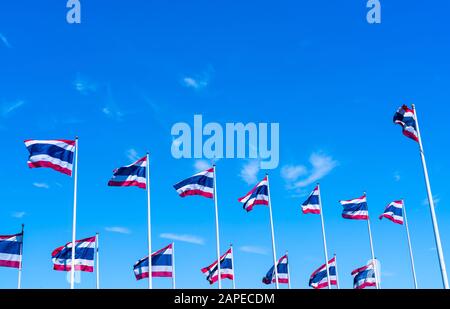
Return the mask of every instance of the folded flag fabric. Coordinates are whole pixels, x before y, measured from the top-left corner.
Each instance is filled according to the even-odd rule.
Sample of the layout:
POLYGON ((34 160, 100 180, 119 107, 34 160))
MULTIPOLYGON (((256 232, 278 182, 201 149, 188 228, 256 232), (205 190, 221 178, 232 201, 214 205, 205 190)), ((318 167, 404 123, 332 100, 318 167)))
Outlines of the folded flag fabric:
POLYGON ((319 188, 317 185, 316 187, 312 192, 308 198, 302 205, 301 207, 304 214, 320 214, 321 210, 320 209, 320 203, 319 188))
POLYGON ((146 169, 148 164, 146 156, 129 165, 118 168, 113 171, 113 175, 112 179, 108 182, 108 186, 125 187, 135 186, 142 189, 146 189, 146 169))
MULTIPOLYGON (((225 254, 220 257, 220 265, 221 279, 227 279, 234 280, 233 260, 232 249, 230 248, 225 254)), ((206 276, 207 281, 211 284, 213 284, 218 281, 218 273, 217 260, 215 262, 205 268, 201 269, 202 273, 206 276)))
POLYGON ((403 134, 409 138, 410 138, 417 142, 419 141, 418 135, 417 126, 416 116, 414 110, 405 105, 404 105, 398 109, 394 116, 393 120, 395 124, 399 124, 403 129, 403 134))
POLYGON ((340 201, 341 204, 344 208, 342 213, 342 217, 347 219, 360 220, 367 220, 368 218, 368 207, 367 202, 366 195, 363 195, 362 197, 350 200, 346 200, 340 201))
MULTIPOLYGON (((287 254, 279 259, 278 264, 277 262, 278 283, 283 284, 289 284, 288 262, 288 259, 287 254)), ((275 274, 274 267, 272 266, 265 276, 264 278, 263 276, 262 282, 267 285, 272 284, 270 283, 275 283, 275 274)))
POLYGON ((257 184, 254 188, 243 197, 238 199, 239 203, 243 203, 243 208, 248 212, 252 211, 254 206, 259 205, 268 205, 269 201, 268 186, 268 180, 266 176, 262 181, 257 184))
MULTIPOLYGON (((75 250, 75 270, 78 271, 89 272, 93 272, 94 266, 94 258, 95 250, 96 236, 88 238, 76 241, 75 250)), ((72 251, 72 244, 71 242, 63 246, 56 249, 52 252, 52 260, 54 265, 53 269, 59 271, 71 271, 72 251)))
POLYGON ((26 140, 25 145, 29 152, 28 166, 31 168, 50 168, 67 175, 71 176, 73 167, 74 155, 76 145, 76 141, 70 140, 64 140, 26 140))
POLYGON ((391 203, 387 206, 386 207, 383 214, 381 215, 380 215, 379 219, 386 218, 397 224, 403 225, 404 221, 403 214, 403 201, 401 200, 399 201, 395 201, 391 203))
POLYGON ((367 287, 371 287, 376 286, 376 280, 374 267, 373 263, 371 263, 367 265, 357 269, 352 272, 351 275, 353 276, 354 284, 354 289, 363 289, 367 287))
MULTIPOLYGON (((318 269, 314 271, 310 277, 309 284, 309 286, 314 288, 315 289, 320 289, 328 287, 328 281, 327 272, 325 264, 321 265, 318 269)), ((332 259, 328 261, 328 270, 330 277, 330 284, 333 285, 337 285, 336 259, 332 257, 332 259)))
POLYGON ((210 168, 210 169, 203 171, 192 176, 174 185, 175 189, 181 197, 192 196, 196 195, 201 196, 208 198, 214 198, 214 168, 210 168))
POLYGON ((17 268, 18 270, 21 266, 22 255, 23 235, 22 233, 14 235, 0 235, 0 267, 17 268))
MULTIPOLYGON (((173 245, 171 244, 164 248, 152 253, 152 277, 173 277, 173 245)), ((142 259, 141 259, 135 263, 133 268, 136 279, 139 280, 149 278, 149 261, 148 256, 142 259)))

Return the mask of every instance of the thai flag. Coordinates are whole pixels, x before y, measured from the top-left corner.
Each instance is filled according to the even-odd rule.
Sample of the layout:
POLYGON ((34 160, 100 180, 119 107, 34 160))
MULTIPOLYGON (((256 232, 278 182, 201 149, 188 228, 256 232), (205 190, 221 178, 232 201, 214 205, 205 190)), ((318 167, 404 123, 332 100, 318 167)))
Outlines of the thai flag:
POLYGON ((181 197, 191 196, 196 195, 202 196, 208 198, 214 198, 214 167, 207 170, 196 174, 174 185, 175 189, 181 197))
POLYGON ((356 199, 340 201, 341 205, 345 208, 344 209, 342 213, 342 217, 347 219, 362 220, 368 220, 368 207, 366 199, 366 195, 356 199))
POLYGON ((395 113, 393 120, 395 124, 398 124, 402 126, 404 135, 412 139, 417 142, 419 141, 417 127, 416 117, 413 109, 408 108, 405 104, 395 113))
MULTIPOLYGON (((152 277, 173 277, 173 245, 171 244, 166 247, 156 252, 152 253, 152 277)), ((145 278, 149 278, 149 261, 148 256, 136 262, 133 267, 135 276, 138 281, 145 278)))
POLYGON ((31 168, 51 168, 57 171, 70 176, 72 175, 75 147, 76 149, 76 141, 68 140, 26 140, 25 145, 29 152, 28 166, 31 168))
POLYGON ((255 205, 268 205, 269 201, 268 188, 268 181, 266 176, 262 181, 257 184, 254 188, 243 197, 238 199, 238 201, 244 204, 243 207, 247 212, 251 211, 255 205))
MULTIPOLYGON (((315 289, 320 289, 328 287, 328 283, 327 272, 325 264, 322 265, 322 266, 315 271, 314 271, 310 277, 309 284, 309 286, 314 288, 315 289)), ((337 285, 336 259, 332 257, 332 259, 328 261, 328 270, 330 277, 330 284, 333 285, 337 285)))
POLYGON ((354 289, 363 289, 367 287, 377 286, 376 285, 376 280, 374 267, 372 262, 369 264, 363 267, 357 269, 352 272, 351 275, 353 276, 354 284, 354 289))
POLYGON ((318 185, 312 192, 308 198, 302 205, 302 212, 305 214, 319 214, 321 213, 320 206, 320 201, 319 190, 318 185))
MULTIPOLYGON (((78 271, 89 272, 93 272, 94 264, 94 256, 95 250, 96 236, 76 241, 75 250, 75 270, 78 271)), ((64 246, 60 247, 56 249, 52 252, 52 259, 54 266, 53 270, 62 271, 71 271, 72 245, 72 243, 69 243, 64 246)))
POLYGON ((0 267, 21 268, 22 252, 23 239, 23 235, 22 233, 13 235, 0 236, 0 267))
MULTIPOLYGON (((225 254, 220 257, 220 263, 221 279, 227 279, 234 280, 233 259, 232 249, 230 248, 225 254)), ((218 281, 218 273, 217 260, 214 263, 205 268, 201 269, 202 272, 206 277, 210 284, 213 284, 218 281)))
MULTIPOLYGON (((277 262, 278 283, 283 284, 289 284, 288 258, 287 254, 279 259, 278 264, 277 262)), ((274 267, 272 266, 265 276, 264 278, 263 276, 262 282, 267 285, 272 284, 270 283, 275 283, 275 274, 274 267)))
POLYGON ((404 221, 402 212, 403 208, 403 201, 395 201, 386 206, 386 207, 383 214, 379 216, 380 221, 383 217, 388 219, 395 223, 402 225, 404 221))
POLYGON ((143 157, 130 165, 118 168, 113 171, 113 175, 112 179, 108 182, 108 186, 127 187, 131 186, 135 186, 139 188, 146 189, 146 177, 147 157, 143 157))

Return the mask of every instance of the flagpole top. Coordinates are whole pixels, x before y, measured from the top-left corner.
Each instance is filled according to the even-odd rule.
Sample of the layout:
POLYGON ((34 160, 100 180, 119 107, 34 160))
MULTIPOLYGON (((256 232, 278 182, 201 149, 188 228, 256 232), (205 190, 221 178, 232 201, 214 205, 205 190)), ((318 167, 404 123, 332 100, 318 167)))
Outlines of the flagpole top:
POLYGON ((76 135, 75 140, 78 140, 80 138, 77 136, 76 135))
POLYGON ((415 108, 415 104, 413 104, 411 105, 414 110, 415 108))

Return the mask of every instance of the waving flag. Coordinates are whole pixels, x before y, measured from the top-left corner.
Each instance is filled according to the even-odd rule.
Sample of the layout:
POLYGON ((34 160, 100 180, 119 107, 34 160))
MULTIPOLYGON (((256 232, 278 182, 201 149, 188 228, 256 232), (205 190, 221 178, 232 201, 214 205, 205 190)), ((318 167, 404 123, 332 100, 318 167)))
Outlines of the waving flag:
MULTIPOLYGON (((76 241, 75 250, 75 270, 78 271, 89 272, 93 272, 94 262, 95 245, 96 241, 96 236, 76 241)), ((52 253, 52 259, 54 266, 53 270, 62 271, 71 271, 72 242, 56 249, 52 253)))
MULTIPOLYGON (((315 271, 313 273, 310 278, 309 282, 309 286, 314 288, 315 289, 321 289, 327 287, 328 287, 328 283, 327 272, 325 264, 322 265, 322 266, 315 271)), ((332 257, 332 259, 328 261, 328 270, 330 277, 330 284, 333 285, 337 285, 336 259, 332 257)))
POLYGON ((238 200, 240 202, 244 204, 243 207, 247 212, 251 211, 255 205, 268 205, 269 198, 268 191, 268 184, 267 177, 266 177, 260 182, 246 195, 238 200))
POLYGON ((368 218, 368 207, 366 199, 366 195, 356 199, 340 201, 341 205, 344 207, 342 215, 343 218, 357 220, 367 220, 368 218))
POLYGON ((22 233, 13 235, 0 236, 0 267, 21 268, 20 264, 22 259, 21 258, 22 251, 21 250, 23 242, 23 235, 22 233))
POLYGON ((419 141, 418 137, 417 126, 416 118, 414 110, 409 108, 405 105, 403 105, 395 114, 393 120, 395 124, 398 124, 402 126, 404 135, 412 139, 417 142, 419 141))
MULTIPOLYGON (((232 249, 230 248, 225 254, 220 257, 220 263, 221 279, 227 279, 234 280, 233 260, 232 249)), ((214 284, 218 279, 218 273, 217 260, 214 263, 205 268, 201 269, 202 272, 206 277, 210 284, 214 284)))
MULTIPOLYGON (((152 277, 173 277, 173 246, 171 243, 170 245, 152 254, 152 277)), ((149 262, 148 256, 136 262, 133 268, 136 279, 139 280, 149 277, 149 262)))
POLYGON ((352 272, 351 275, 353 276, 354 282, 354 289, 363 289, 367 287, 377 286, 376 285, 376 280, 373 262, 363 267, 357 269, 352 272))
POLYGON ((395 201, 386 206, 386 207, 383 214, 379 216, 380 221, 383 217, 388 219, 395 223, 402 225, 404 221, 403 216, 403 201, 395 201))
MULTIPOLYGON (((287 254, 279 259, 278 264, 277 262, 278 283, 287 284, 289 284, 289 282, 288 259, 287 254)), ((264 278, 263 276, 262 282, 267 285, 272 284, 270 283, 275 283, 275 274, 274 267, 272 266, 265 276, 264 278)))
POLYGON ((76 149, 76 141, 68 140, 26 140, 25 145, 29 152, 28 166, 31 168, 51 168, 57 171, 70 176, 72 175, 75 147, 76 149))
POLYGON ((319 190, 318 185, 313 191, 308 198, 302 205, 302 212, 305 214, 320 214, 320 203, 319 190))
POLYGON ((131 186, 135 186, 142 189, 146 189, 146 177, 147 157, 143 157, 130 165, 118 168, 113 171, 113 178, 108 182, 108 186, 127 187, 131 186))
POLYGON ((191 196, 196 195, 202 196, 208 198, 213 198, 214 192, 214 167, 205 171, 196 174, 191 177, 184 180, 174 185, 175 189, 181 197, 191 196))

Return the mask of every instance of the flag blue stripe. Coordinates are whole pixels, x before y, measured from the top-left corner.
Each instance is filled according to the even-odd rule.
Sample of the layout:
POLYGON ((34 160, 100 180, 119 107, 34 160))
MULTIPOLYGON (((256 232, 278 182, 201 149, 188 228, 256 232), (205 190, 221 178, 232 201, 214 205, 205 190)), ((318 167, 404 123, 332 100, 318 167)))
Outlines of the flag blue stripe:
POLYGON ((0 253, 13 254, 20 254, 20 250, 21 244, 20 242, 12 241, 0 241, 0 253))
MULTIPOLYGON (((75 259, 94 260, 94 254, 95 249, 93 248, 76 248, 75 253, 75 259)), ((70 248, 65 248, 55 256, 52 258, 54 258, 61 260, 66 260, 71 259, 72 249, 70 248)))
POLYGON ((127 176, 134 175, 145 178, 146 174, 146 167, 144 167, 133 165, 134 166, 122 167, 117 169, 113 174, 115 176, 127 176))
POLYGON ((206 187, 213 188, 213 178, 202 175, 198 176, 196 176, 188 178, 174 185, 174 188, 177 190, 188 185, 193 184, 198 184, 206 187))
POLYGON ((74 152, 66 150, 58 146, 49 144, 34 144, 26 148, 28 149, 30 153, 30 158, 31 156, 42 155, 48 155, 52 157, 71 164, 73 163, 74 152))

